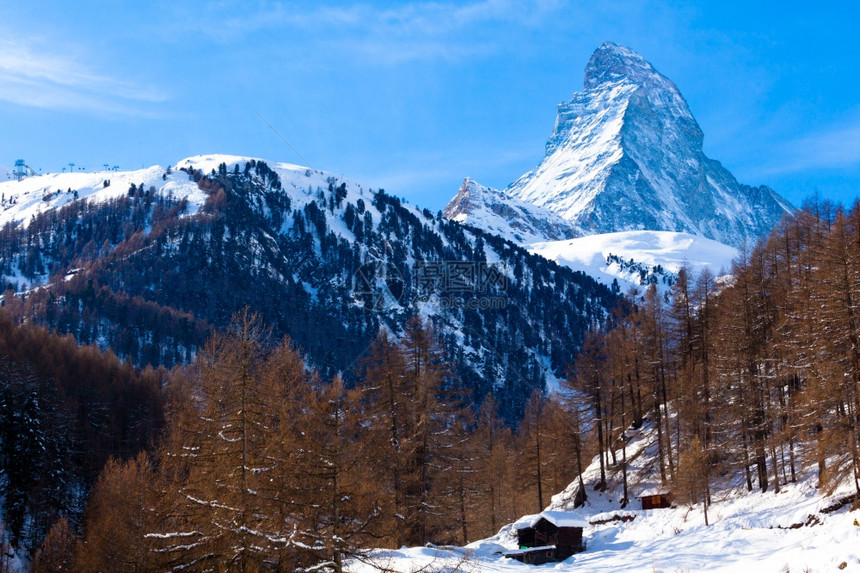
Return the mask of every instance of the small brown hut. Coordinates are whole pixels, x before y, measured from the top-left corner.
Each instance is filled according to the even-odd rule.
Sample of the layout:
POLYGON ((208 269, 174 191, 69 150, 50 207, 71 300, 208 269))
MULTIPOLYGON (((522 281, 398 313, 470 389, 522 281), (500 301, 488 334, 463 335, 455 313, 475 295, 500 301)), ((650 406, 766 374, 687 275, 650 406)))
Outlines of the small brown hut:
POLYGON ((655 490, 653 491, 643 491, 639 497, 643 510, 646 510, 671 507, 673 498, 671 492, 664 490, 655 490))
POLYGON ((545 511, 539 514, 523 517, 514 524, 518 537, 519 550, 507 552, 505 556, 529 564, 540 564, 561 561, 578 552, 585 551, 586 545, 583 536, 583 529, 588 526, 587 521, 569 512, 555 511, 545 511))

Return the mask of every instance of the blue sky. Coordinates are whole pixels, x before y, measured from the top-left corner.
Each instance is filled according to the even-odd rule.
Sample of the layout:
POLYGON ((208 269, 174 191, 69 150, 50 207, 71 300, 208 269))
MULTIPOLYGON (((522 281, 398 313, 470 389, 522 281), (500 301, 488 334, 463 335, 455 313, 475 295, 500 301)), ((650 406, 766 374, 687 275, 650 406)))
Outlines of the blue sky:
POLYGON ((0 164, 8 165, 23 157, 32 168, 55 172, 72 162, 93 171, 106 163, 128 169, 155 164, 168 165, 195 153, 230 153, 310 165, 380 188, 435 210, 442 208, 466 176, 500 189, 537 164, 555 119, 555 106, 581 88, 584 68, 592 51, 606 39, 634 48, 679 86, 705 134, 705 153, 727 166, 744 184, 768 184, 797 204, 812 193, 850 203, 860 192, 860 10, 851 2, 735 2, 492 0, 457 2, 304 2, 252 1, 118 3, 81 1, 0 3, 0 164), (298 157, 265 122, 270 123, 302 157, 298 157))

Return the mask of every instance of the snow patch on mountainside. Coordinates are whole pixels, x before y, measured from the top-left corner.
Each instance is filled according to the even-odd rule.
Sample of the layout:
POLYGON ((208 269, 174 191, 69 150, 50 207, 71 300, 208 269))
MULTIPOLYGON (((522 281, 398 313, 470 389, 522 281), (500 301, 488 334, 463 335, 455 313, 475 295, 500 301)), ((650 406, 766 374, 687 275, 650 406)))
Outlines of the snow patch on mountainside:
MULTIPOLYGON (((181 160, 171 167, 154 166, 132 171, 114 171, 55 173, 26 177, 20 181, 14 180, 0 182, 0 228, 8 224, 27 227, 34 216, 71 205, 74 201, 85 200, 93 204, 103 203, 127 195, 131 185, 148 190, 154 189, 156 195, 187 201, 184 217, 196 214, 205 203, 208 196, 188 174, 192 169, 209 175, 217 171, 222 163, 231 174, 237 166, 241 173, 248 162, 265 162, 271 170, 278 174, 284 193, 290 197, 293 208, 299 210, 328 192, 329 185, 337 186, 344 185, 346 202, 356 203, 361 199, 364 203, 364 209, 374 221, 381 221, 381 215, 373 204, 374 191, 357 183, 325 172, 287 163, 265 161, 258 158, 221 154, 208 154, 189 157, 181 160)), ((12 267, 0 279, 37 289, 49 280, 48 273, 27 279, 18 268, 12 267)), ((339 217, 331 217, 327 222, 328 230, 350 241, 355 241, 355 235, 339 217)), ((418 217, 425 216, 418 208, 404 203, 403 207, 418 217)), ((291 219, 284 222, 282 232, 293 223, 291 219)), ((312 296, 313 289, 305 285, 312 296)))
POLYGON ((535 170, 524 175, 506 190, 510 196, 548 209, 577 224, 585 231, 588 226, 578 221, 601 191, 610 173, 610 168, 622 159, 621 134, 630 94, 636 90, 635 86, 618 84, 594 94, 575 94, 573 100, 559 105, 558 114, 553 134, 547 144, 547 156, 535 170), (575 189, 580 192, 568 191, 575 189))
MULTIPOLYGON (((380 214, 371 204, 375 191, 356 182, 331 173, 289 163, 272 161, 249 157, 218 154, 192 156, 177 162, 176 168, 193 168, 207 174, 217 170, 221 163, 225 164, 228 172, 232 172, 237 165, 242 172, 246 163, 253 161, 264 161, 268 167, 277 173, 281 181, 283 189, 293 202, 293 208, 302 208, 308 203, 317 199, 320 190, 327 190, 329 184, 336 186, 343 184, 347 193, 344 200, 354 202, 361 198, 377 221, 380 214)), ((330 221, 331 230, 338 234, 354 241, 354 234, 336 221, 330 221)), ((413 206, 405 205, 406 208, 417 214, 419 210, 413 206)))
MULTIPOLYGON (((663 272, 655 274, 670 277, 678 272, 683 265, 695 274, 707 267, 714 276, 724 275, 730 271, 732 262, 739 254, 736 248, 692 234, 663 231, 626 231, 587 236, 568 240, 536 243, 527 247, 529 251, 555 261, 576 271, 580 271, 609 286, 616 280, 623 293, 633 286, 640 287, 647 281, 647 276, 643 276, 643 271, 652 271, 659 266, 663 272)), ((668 284, 662 283, 661 287, 668 288, 668 284)))

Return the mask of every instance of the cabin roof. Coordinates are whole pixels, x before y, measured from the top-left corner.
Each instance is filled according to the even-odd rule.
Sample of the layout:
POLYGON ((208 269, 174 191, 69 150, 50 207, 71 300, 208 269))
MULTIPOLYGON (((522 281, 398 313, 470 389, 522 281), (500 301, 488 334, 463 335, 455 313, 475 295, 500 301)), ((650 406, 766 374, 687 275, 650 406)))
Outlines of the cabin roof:
POLYGON ((669 489, 657 486, 655 487, 645 488, 641 490, 638 496, 639 498, 660 495, 672 495, 669 489))
POLYGON ((589 525, 587 521, 573 513, 561 511, 548 511, 540 512, 540 514, 528 515, 521 518, 514 523, 514 528, 518 530, 534 527, 541 519, 545 519, 557 527, 573 527, 584 528, 589 525))

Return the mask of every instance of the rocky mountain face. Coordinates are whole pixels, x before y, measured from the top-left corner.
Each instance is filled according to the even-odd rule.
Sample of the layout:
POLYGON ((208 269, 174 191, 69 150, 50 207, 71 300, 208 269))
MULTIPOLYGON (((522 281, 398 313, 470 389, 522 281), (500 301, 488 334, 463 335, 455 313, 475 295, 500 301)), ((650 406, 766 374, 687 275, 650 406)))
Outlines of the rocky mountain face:
MULTIPOLYGON (((703 133, 675 84, 655 70, 652 65, 630 49, 606 41, 594 52, 585 70, 584 89, 559 106, 555 127, 546 145, 546 155, 539 165, 493 197, 496 202, 503 196, 553 212, 565 220, 581 235, 632 230, 654 230, 686 232, 735 246, 766 233, 792 206, 772 189, 741 184, 718 162, 710 159, 702 152, 703 133)), ((474 206, 458 204, 456 198, 445 211, 447 218, 485 223, 474 206)))
POLYGON ((444 209, 443 216, 448 219, 477 227, 485 231, 509 238, 521 244, 529 244, 540 241, 569 239, 577 235, 577 229, 570 223, 552 211, 511 197, 495 189, 484 186, 467 177, 457 194, 444 209))

